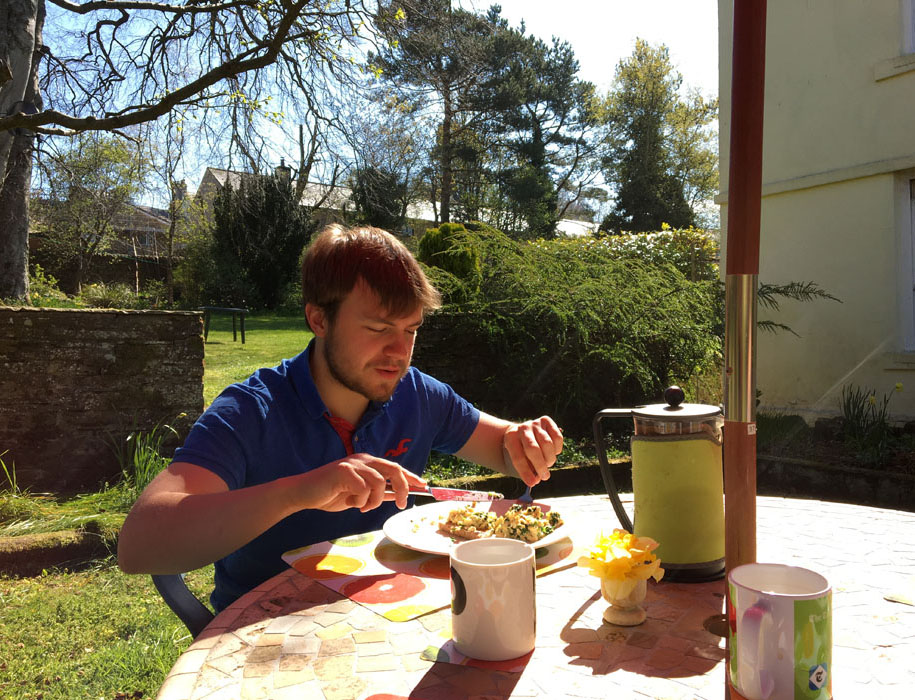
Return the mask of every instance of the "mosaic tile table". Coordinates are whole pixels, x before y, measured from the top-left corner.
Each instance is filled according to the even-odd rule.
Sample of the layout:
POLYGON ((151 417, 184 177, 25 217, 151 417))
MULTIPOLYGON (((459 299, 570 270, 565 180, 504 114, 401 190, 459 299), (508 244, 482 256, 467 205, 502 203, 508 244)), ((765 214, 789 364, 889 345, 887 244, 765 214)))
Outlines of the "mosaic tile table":
MULTIPOLYGON (((599 597, 597 580, 574 565, 541 575, 537 581, 537 648, 510 671, 504 665, 469 661, 449 653, 450 612, 446 593, 440 610, 413 617, 406 615, 383 616, 386 609, 360 604, 292 567, 255 589, 220 614, 179 658, 159 691, 159 700, 216 699, 437 700, 519 698, 593 698, 724 699, 725 641, 705 629, 704 622, 723 611, 724 581, 696 584, 661 583, 649 586, 646 623, 629 629, 603 623, 604 601, 599 597)), ((915 682, 915 514, 826 502, 762 497, 758 499, 758 559, 806 566, 827 575, 834 589, 833 693, 839 700, 910 700, 915 682)), ((577 496, 548 500, 561 513, 575 513, 588 531, 573 533, 572 540, 587 546, 597 529, 618 526, 606 496, 577 496)))

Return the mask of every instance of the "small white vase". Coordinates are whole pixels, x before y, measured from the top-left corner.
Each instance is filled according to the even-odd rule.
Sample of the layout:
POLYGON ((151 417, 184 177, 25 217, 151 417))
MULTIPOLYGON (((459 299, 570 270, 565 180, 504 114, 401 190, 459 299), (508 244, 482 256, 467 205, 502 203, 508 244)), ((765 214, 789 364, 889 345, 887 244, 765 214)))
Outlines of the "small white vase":
POLYGON ((647 581, 643 580, 638 581, 629 595, 624 598, 615 598, 610 595, 605 579, 601 579, 601 595, 610 604, 603 614, 603 618, 607 623, 623 626, 634 626, 642 623, 646 618, 646 612, 640 604, 644 601, 647 591, 647 581))

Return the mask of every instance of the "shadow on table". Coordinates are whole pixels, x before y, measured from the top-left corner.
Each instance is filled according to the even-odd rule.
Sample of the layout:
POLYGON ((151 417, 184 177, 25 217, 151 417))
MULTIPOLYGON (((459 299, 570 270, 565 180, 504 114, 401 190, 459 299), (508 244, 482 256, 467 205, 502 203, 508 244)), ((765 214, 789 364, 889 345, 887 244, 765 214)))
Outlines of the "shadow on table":
POLYGON ((408 696, 409 700, 465 700, 469 697, 509 697, 521 679, 523 672, 505 672, 492 670, 486 661, 474 661, 469 665, 457 665, 446 663, 436 663, 428 669, 425 675, 415 686, 408 696))
POLYGON ((644 623, 629 628, 605 623, 601 616, 606 604, 597 591, 582 604, 563 627, 560 637, 566 644, 562 652, 570 658, 569 665, 590 667, 592 675, 604 675, 623 670, 641 675, 665 678, 678 678, 704 675, 725 659, 725 650, 720 647, 721 638, 708 632, 703 626, 703 621, 716 611, 700 605, 682 612, 673 607, 660 595, 649 596, 644 605, 649 616, 644 623))

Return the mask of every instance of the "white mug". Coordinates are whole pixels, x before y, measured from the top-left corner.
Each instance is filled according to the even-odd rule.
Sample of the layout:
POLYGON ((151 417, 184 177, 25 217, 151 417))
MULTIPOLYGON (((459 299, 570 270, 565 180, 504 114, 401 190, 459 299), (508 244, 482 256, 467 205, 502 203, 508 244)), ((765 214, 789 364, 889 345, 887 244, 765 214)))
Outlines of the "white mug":
POLYGON ((535 645, 536 612, 535 601, 535 555, 533 546, 517 540, 505 538, 485 538, 461 542, 452 549, 450 555, 450 569, 452 589, 452 636, 456 649, 470 658, 491 661, 499 661, 517 658, 531 652, 535 645))
POLYGON ((832 658, 832 614, 830 585, 822 575, 804 568, 779 564, 752 563, 736 567, 728 574, 729 664, 729 679, 733 688, 748 700, 831 700, 832 658))

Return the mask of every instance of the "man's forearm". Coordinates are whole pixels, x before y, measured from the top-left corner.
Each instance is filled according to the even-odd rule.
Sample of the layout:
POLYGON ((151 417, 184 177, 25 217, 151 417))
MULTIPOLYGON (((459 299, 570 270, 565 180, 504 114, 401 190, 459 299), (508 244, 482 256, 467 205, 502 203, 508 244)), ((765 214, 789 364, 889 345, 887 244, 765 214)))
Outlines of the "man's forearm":
POLYGON ((241 547, 296 510, 290 495, 293 488, 289 482, 297 477, 288 477, 268 483, 237 490, 198 494, 163 491, 155 492, 139 500, 125 521, 120 534, 118 546, 118 564, 126 573, 179 573, 193 570, 214 562, 241 547))

